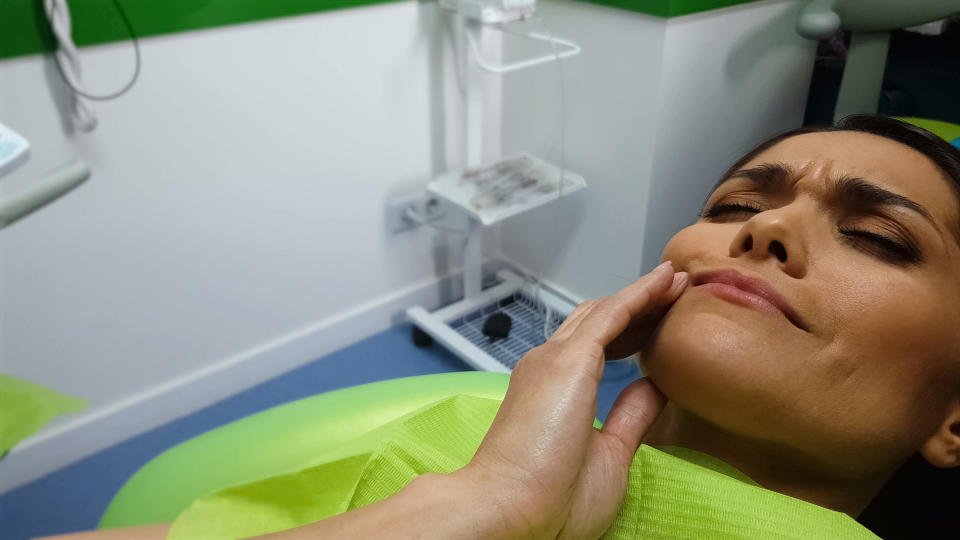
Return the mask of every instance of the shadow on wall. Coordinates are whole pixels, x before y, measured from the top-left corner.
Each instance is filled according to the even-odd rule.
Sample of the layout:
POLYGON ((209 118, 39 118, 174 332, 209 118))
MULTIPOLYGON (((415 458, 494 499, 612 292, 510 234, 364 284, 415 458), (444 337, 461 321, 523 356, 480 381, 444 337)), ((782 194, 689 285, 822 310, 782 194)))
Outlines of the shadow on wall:
MULTIPOLYGON (((446 171, 448 161, 446 149, 447 132, 446 127, 446 112, 447 104, 444 91, 444 69, 429 69, 429 93, 431 148, 431 174, 435 177, 446 171)), ((446 44, 445 36, 449 35, 449 18, 440 13, 436 2, 431 0, 419 0, 418 10, 421 38, 428 48, 429 66, 434 67, 444 66, 444 48, 446 44)))
POLYGON ((656 265, 667 242, 676 232, 697 219, 697 211, 720 174, 739 157, 766 138, 780 131, 800 126, 815 43, 799 36, 794 29, 800 4, 779 2, 775 3, 756 3, 681 19, 668 29, 667 46, 666 85, 671 91, 665 98, 674 115, 658 136, 653 179, 648 197, 650 201, 644 239, 642 271, 647 271, 656 265), (698 67, 684 69, 687 64, 698 67))
POLYGON ((47 88, 50 94, 51 100, 57 111, 60 121, 62 131, 67 137, 71 137, 76 133, 76 129, 73 123, 71 110, 73 110, 74 103, 77 98, 69 89, 66 85, 51 54, 46 54, 43 61, 44 66, 43 71, 47 88))
MULTIPOLYGON (((75 130, 71 118, 70 112, 75 98, 66 86, 55 64, 52 54, 46 53, 44 57, 44 77, 51 99, 59 114, 62 132, 68 136, 74 135, 75 130)), ((42 41, 52 47, 54 42, 54 38, 48 24, 44 10, 43 2, 37 0, 34 4, 36 31, 41 37, 42 41)))
POLYGON ((798 14, 796 10, 787 10, 779 13, 770 19, 769 24, 754 26, 743 32, 740 38, 736 40, 726 60, 725 71, 729 81, 746 81, 750 79, 750 75, 754 70, 763 69, 764 58, 775 58, 778 50, 791 47, 789 41, 783 39, 785 29, 793 29, 798 14))
POLYGON ((534 274, 537 279, 545 278, 550 270, 559 266, 573 246, 572 239, 586 217, 588 200, 592 194, 588 185, 586 189, 570 196, 563 196, 558 200, 530 211, 527 215, 514 217, 513 220, 526 220, 526 226, 530 228, 536 240, 529 247, 534 256, 527 259, 537 261, 539 267, 526 269, 534 274))

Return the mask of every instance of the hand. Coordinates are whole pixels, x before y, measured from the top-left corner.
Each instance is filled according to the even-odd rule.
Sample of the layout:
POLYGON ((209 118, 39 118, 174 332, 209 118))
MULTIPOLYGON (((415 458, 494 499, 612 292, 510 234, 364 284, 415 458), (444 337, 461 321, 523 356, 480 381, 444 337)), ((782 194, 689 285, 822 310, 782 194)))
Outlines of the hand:
POLYGON ((670 263, 665 263, 611 297, 580 304, 546 343, 528 352, 514 369, 506 396, 491 427, 470 464, 453 474, 464 485, 478 486, 479 501, 496 505, 509 536, 548 538, 598 538, 611 526, 624 496, 630 465, 642 439, 665 404, 665 399, 648 379, 636 380, 618 396, 601 431, 593 429, 598 385, 608 356, 622 357, 637 352, 659 318, 688 285, 686 272, 675 273, 670 263))

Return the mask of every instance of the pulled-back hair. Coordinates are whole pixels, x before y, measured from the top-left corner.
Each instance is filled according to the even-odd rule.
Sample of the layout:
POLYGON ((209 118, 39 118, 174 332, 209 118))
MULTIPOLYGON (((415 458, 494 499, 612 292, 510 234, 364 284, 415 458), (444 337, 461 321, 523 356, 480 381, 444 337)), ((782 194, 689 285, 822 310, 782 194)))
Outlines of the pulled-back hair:
POLYGON ((893 118, 873 115, 850 115, 832 125, 822 125, 806 126, 781 133, 765 141, 742 157, 727 170, 723 177, 727 177, 762 152, 791 137, 807 133, 849 131, 867 133, 887 138, 908 146, 921 153, 934 162, 950 181, 952 187, 960 199, 960 150, 942 138, 920 127, 893 118))

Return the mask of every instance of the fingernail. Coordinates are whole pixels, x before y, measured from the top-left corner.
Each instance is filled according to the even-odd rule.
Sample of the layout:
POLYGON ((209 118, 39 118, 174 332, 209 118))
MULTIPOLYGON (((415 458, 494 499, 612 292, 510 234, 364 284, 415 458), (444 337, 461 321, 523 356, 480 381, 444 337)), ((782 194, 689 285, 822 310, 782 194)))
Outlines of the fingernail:
POLYGON ((656 267, 653 271, 654 272, 659 272, 663 271, 668 268, 672 270, 672 262, 668 260, 662 263, 656 267))

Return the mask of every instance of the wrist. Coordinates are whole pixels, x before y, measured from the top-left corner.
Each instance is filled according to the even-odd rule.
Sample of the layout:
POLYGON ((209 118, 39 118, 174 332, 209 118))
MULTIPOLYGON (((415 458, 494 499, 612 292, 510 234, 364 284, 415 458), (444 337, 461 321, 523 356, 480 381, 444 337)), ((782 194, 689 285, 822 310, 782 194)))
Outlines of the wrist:
POLYGON ((444 531, 442 538, 510 539, 529 536, 522 526, 522 522, 497 490, 491 489, 492 484, 475 477, 462 469, 451 474, 425 474, 418 477, 403 490, 404 494, 419 502, 418 506, 427 514, 440 521, 438 530, 444 531))

